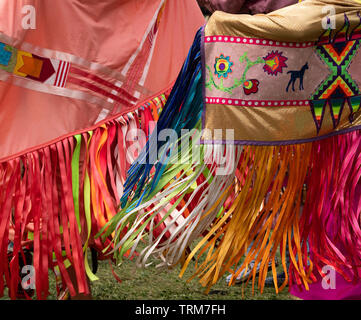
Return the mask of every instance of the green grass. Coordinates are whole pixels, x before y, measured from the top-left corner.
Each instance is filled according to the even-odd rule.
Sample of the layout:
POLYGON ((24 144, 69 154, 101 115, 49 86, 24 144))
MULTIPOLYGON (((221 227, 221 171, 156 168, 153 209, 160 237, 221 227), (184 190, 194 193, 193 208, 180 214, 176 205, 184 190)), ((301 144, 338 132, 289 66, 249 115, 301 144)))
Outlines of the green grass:
MULTIPOLYGON (((201 286, 197 278, 187 281, 193 274, 195 270, 193 261, 189 264, 188 268, 182 278, 179 278, 180 270, 180 265, 172 269, 156 268, 156 261, 152 258, 149 260, 154 263, 146 268, 140 269, 135 267, 135 262, 125 258, 123 262, 119 267, 113 267, 116 273, 122 281, 120 284, 113 276, 108 261, 99 261, 99 268, 97 274, 100 280, 92 283, 91 288, 93 299, 100 300, 106 299, 107 300, 237 300, 241 299, 250 300, 287 300, 291 299, 287 287, 277 295, 274 287, 265 287, 262 294, 258 291, 257 284, 258 278, 256 278, 255 291, 253 296, 251 280, 248 285, 238 285, 228 286, 226 282, 227 273, 213 286, 209 294, 205 294, 205 288, 201 286)), ((143 249, 143 244, 140 243, 139 250, 143 249)), ((280 260, 279 252, 277 253, 278 262, 280 260)), ((282 267, 278 266, 278 271, 281 272, 282 267)), ((200 260, 202 263, 204 256, 200 260)))
MULTIPOLYGON (((127 260, 119 267, 114 269, 118 275, 122 280, 122 284, 116 281, 111 272, 108 262, 100 261, 97 276, 101 279, 92 283, 91 288, 93 299, 100 300, 237 300, 242 299, 242 285, 237 285, 229 287, 225 281, 226 275, 220 279, 207 296, 204 292, 204 289, 195 278, 190 282, 185 281, 192 275, 192 269, 187 270, 184 277, 182 279, 178 277, 180 268, 178 267, 172 270, 157 269, 153 266, 143 269, 136 269, 132 261, 127 260)), ((277 295, 275 289, 266 287, 262 295, 255 289, 255 295, 252 295, 251 288, 251 283, 244 287, 244 294, 243 299, 262 300, 286 300, 290 299, 287 288, 277 295)))
MULTIPOLYGON (((208 295, 205 294, 205 288, 200 285, 197 278, 189 282, 186 281, 191 277, 194 270, 194 263, 191 262, 183 277, 179 279, 180 267, 178 266, 173 269, 156 268, 155 264, 143 269, 136 268, 135 262, 125 258, 123 262, 120 266, 113 266, 113 269, 122 281, 121 284, 116 280, 111 271, 108 261, 99 261, 99 266, 97 274, 99 280, 91 283, 91 291, 93 300, 238 300, 242 299, 249 300, 287 300, 291 299, 288 293, 288 287, 278 294, 276 294, 274 287, 265 287, 262 295, 255 286, 255 292, 252 296, 252 288, 251 281, 247 286, 241 285, 228 286, 225 280, 228 274, 224 275, 212 288, 208 295)), ((49 272, 50 276, 49 290, 50 290, 49 300, 56 300, 56 295, 55 278, 52 272, 49 272)), ((1 299, 9 299, 6 296, 1 299)))
MULTIPOLYGON (((227 275, 223 276, 212 288, 208 295, 204 294, 204 289, 196 279, 189 282, 185 281, 192 275, 192 266, 187 270, 183 278, 178 277, 180 269, 178 266, 172 270, 159 269, 154 266, 150 266, 144 269, 137 269, 133 261, 125 260, 121 266, 117 267, 113 266, 114 270, 121 279, 121 284, 113 277, 108 261, 99 261, 99 266, 97 274, 99 280, 91 283, 92 298, 95 300, 238 300, 242 299, 249 300, 290 300, 287 288, 276 295, 274 287, 265 287, 262 295, 256 288, 254 296, 252 295, 251 288, 251 283, 246 286, 236 285, 230 287, 226 284, 225 279, 227 275)), ((55 280, 50 272, 50 291, 49 300, 56 300, 55 280)), ((8 300, 7 293, 0 300, 8 300)))

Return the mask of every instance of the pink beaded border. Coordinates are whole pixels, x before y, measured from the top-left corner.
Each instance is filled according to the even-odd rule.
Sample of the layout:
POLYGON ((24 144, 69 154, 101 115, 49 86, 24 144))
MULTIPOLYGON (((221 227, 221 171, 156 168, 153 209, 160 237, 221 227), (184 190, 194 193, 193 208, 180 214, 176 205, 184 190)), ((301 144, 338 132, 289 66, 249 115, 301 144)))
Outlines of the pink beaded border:
POLYGON ((251 38, 241 37, 227 36, 217 35, 212 36, 206 36, 204 39, 205 43, 211 43, 222 42, 242 44, 258 45, 262 46, 283 47, 304 48, 308 47, 312 47, 317 44, 314 42, 286 42, 264 39, 251 38))
POLYGON ((213 104, 217 104, 237 106, 256 107, 277 107, 298 106, 309 106, 309 100, 248 100, 236 99, 217 97, 206 97, 205 99, 206 103, 213 104))

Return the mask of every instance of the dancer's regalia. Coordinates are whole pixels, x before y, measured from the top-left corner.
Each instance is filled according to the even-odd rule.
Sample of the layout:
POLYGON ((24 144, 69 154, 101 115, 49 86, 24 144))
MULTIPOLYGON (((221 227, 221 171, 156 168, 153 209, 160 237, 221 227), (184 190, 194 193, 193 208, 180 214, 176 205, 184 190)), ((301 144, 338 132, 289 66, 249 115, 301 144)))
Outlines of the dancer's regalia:
POLYGON ((146 239, 146 245, 137 258, 138 265, 145 266, 151 256, 158 258, 160 266, 173 266, 180 263, 184 272, 193 257, 198 261, 195 274, 208 291, 225 273, 233 270, 233 279, 255 259, 250 278, 255 286, 256 266, 260 263, 258 286, 262 290, 270 263, 277 293, 289 282, 307 290, 310 284, 322 271, 324 265, 330 265, 348 281, 357 280, 361 277, 361 235, 360 220, 361 208, 357 190, 361 175, 361 133, 361 79, 360 74, 361 48, 361 5, 354 1, 318 0, 307 0, 265 15, 235 15, 217 12, 212 15, 205 27, 198 32, 186 61, 159 119, 156 129, 138 158, 129 170, 122 201, 122 209, 103 230, 103 237, 115 232, 115 255, 119 261, 130 248, 133 253, 142 239, 146 239), (282 268, 287 272, 283 284, 276 281, 276 258, 279 251, 282 268), (290 263, 288 268, 286 261, 288 256, 290 263))
POLYGON ((134 141, 136 129, 141 129, 147 133, 161 110, 186 56, 196 30, 204 24, 204 19, 195 0, 180 1, 174 0, 121 1, 115 0, 86 1, 82 0, 54 0, 50 1, 19 0, 0 3, 0 110, 0 295, 8 286, 11 298, 15 298, 23 276, 29 275, 29 267, 21 274, 24 264, 33 267, 33 278, 27 277, 28 285, 34 280, 37 298, 47 298, 49 288, 48 270, 56 271, 71 294, 89 292, 86 276, 95 280, 87 260, 89 245, 102 253, 111 248, 109 238, 102 242, 93 237, 117 212, 127 170, 146 140, 134 141), (67 268, 71 265, 76 272, 76 285, 71 281, 67 268))

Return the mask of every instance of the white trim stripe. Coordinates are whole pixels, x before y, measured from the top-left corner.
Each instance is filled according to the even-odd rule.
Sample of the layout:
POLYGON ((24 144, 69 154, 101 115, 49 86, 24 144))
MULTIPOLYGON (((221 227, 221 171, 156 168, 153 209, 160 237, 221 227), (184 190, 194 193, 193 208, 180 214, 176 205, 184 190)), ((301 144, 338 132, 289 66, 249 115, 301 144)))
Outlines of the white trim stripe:
POLYGON ((316 45, 316 42, 312 41, 302 42, 289 42, 273 40, 266 39, 252 38, 232 36, 215 35, 211 36, 205 36, 205 43, 212 43, 223 42, 241 44, 256 45, 263 46, 282 47, 299 48, 312 47, 316 45))
POLYGON ((309 106, 309 100, 250 100, 236 99, 220 97, 206 97, 204 101, 208 104, 214 104, 227 105, 247 107, 280 107, 309 106))
POLYGON ((70 67, 70 63, 65 61, 60 61, 59 66, 57 72, 57 74, 55 79, 54 86, 61 87, 65 87, 66 80, 69 72, 70 67))
POLYGON ((123 69, 121 73, 125 78, 126 76, 128 71, 138 55, 142 49, 145 42, 148 37, 148 36, 155 24, 158 17, 158 15, 162 7, 166 0, 162 0, 159 5, 155 13, 146 30, 139 46, 133 54, 128 61, 126 65, 123 69))

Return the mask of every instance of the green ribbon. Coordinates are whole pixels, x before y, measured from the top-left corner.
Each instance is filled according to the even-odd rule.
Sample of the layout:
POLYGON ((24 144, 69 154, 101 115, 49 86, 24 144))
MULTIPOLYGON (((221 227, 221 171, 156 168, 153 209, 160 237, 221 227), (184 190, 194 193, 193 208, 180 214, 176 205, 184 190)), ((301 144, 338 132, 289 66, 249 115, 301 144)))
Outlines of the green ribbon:
POLYGON ((72 173, 72 188, 74 205, 74 209, 77 222, 78 223, 79 233, 81 232, 81 227, 79 209, 79 184, 80 186, 79 179, 79 163, 80 159, 81 139, 82 141, 81 135, 75 135, 75 138, 77 142, 76 146, 74 150, 72 159, 71 163, 72 173))

